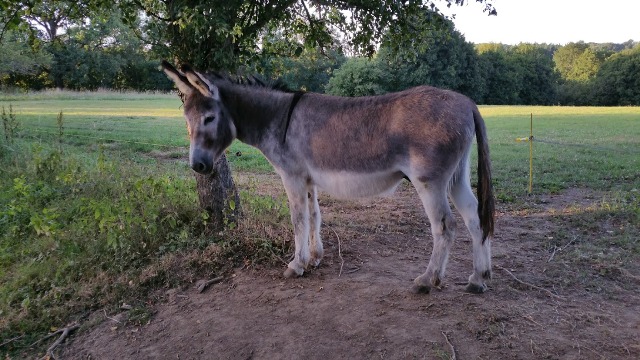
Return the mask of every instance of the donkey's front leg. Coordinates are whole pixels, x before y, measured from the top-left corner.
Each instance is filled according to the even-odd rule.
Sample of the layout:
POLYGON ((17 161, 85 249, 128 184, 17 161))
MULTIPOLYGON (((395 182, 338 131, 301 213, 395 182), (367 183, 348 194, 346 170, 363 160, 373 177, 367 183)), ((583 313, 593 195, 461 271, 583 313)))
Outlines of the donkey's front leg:
POLYGON ((284 273, 284 277, 289 278, 295 276, 301 276, 310 260, 309 237, 310 226, 309 221, 308 193, 306 183, 301 179, 292 179, 282 178, 288 198, 291 216, 295 237, 295 248, 294 259, 288 264, 288 268, 284 273))

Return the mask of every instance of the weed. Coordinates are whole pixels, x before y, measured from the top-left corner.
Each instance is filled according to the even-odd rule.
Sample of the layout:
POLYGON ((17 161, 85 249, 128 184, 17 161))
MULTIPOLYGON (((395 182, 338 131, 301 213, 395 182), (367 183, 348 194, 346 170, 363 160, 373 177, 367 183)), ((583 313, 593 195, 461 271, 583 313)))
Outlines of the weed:
MULTIPOLYGON (((190 248, 189 239, 197 237, 201 228, 201 211, 197 205, 192 182, 166 174, 154 175, 145 174, 144 168, 133 167, 125 161, 116 163, 103 156, 101 167, 86 167, 78 156, 67 150, 63 157, 59 149, 40 144, 32 146, 19 163, 28 166, 18 166, 10 159, 4 159, 2 163, 11 179, 9 185, 0 187, 0 309, 3 319, 0 323, 0 338, 19 332, 38 333, 59 325, 77 308, 67 305, 69 298, 77 299, 72 303, 90 307, 94 300, 90 297, 81 302, 81 292, 104 296, 107 290, 117 297, 129 293, 126 287, 114 289, 99 278, 111 279, 121 273, 134 274, 158 254, 163 246, 176 246, 180 250, 190 248), (97 288, 87 289, 83 284, 96 284, 97 288)), ((6 183, 8 179, 3 177, 0 181, 6 183)))
POLYGON ((128 311, 127 315, 127 323, 135 326, 139 326, 147 324, 153 315, 153 311, 149 307, 145 306, 135 306, 128 311))
POLYGON ((58 143, 60 151, 63 149, 61 148, 64 132, 64 122, 63 113, 61 110, 59 114, 58 114, 56 122, 58 130, 58 143))
POLYGON ((1 114, 3 125, 5 141, 10 144, 13 144, 15 137, 20 125, 13 110, 13 106, 9 104, 9 112, 7 113, 5 108, 6 107, 2 106, 2 112, 1 114))

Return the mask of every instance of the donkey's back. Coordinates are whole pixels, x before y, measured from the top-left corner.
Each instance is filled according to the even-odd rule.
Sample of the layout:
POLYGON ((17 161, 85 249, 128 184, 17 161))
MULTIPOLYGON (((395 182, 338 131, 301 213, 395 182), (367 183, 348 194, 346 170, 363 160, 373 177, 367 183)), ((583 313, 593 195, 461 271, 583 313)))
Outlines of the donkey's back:
POLYGON ((400 92, 379 96, 355 98, 348 98, 310 94, 301 99, 293 114, 285 148, 294 160, 274 165, 284 172, 305 172, 314 183, 330 193, 342 197, 363 196, 389 192, 404 178, 423 183, 449 182, 468 154, 475 130, 474 119, 475 104, 466 97, 455 92, 424 86, 400 92))

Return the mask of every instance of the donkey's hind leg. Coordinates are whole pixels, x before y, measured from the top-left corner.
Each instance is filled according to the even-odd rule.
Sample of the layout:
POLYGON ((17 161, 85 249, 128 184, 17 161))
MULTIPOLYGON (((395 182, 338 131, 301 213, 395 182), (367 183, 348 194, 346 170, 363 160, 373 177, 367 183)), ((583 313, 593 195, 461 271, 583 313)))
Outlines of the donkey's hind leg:
POLYGON ((466 291, 473 293, 483 293, 486 289, 485 281, 491 277, 491 242, 488 237, 483 243, 482 236, 482 232, 477 211, 478 202, 472 191, 467 172, 453 184, 450 191, 452 201, 464 220, 466 226, 470 233, 472 238, 473 256, 473 272, 469 279, 466 291))
POLYGON ((430 222, 433 239, 433 249, 430 260, 425 273, 414 280, 413 292, 420 293, 428 293, 432 286, 438 287, 444 277, 449 251, 455 237, 455 219, 452 214, 446 195, 446 185, 442 184, 428 184, 412 181, 416 188, 420 197, 430 222))
POLYGON ((321 220, 321 215, 317 197, 317 190, 314 185, 309 192, 308 201, 310 217, 310 237, 309 241, 310 245, 310 255, 311 253, 310 265, 314 266, 318 266, 323 258, 324 251, 320 234, 321 220))
POLYGON ((294 258, 288 265, 288 269, 283 273, 286 278, 302 275, 310 260, 309 239, 309 229, 310 231, 309 219, 308 192, 306 182, 296 178, 283 177, 283 182, 288 198, 291 216, 295 237, 295 247, 294 258))

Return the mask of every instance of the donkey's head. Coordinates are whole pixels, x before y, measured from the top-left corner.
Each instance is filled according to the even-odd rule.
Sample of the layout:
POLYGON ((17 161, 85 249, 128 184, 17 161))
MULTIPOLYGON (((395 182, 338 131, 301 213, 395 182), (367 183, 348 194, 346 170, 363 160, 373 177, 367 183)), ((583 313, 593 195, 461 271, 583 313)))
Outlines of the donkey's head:
POLYGON ((236 129, 233 122, 221 101, 218 87, 201 74, 184 65, 180 72, 167 62, 163 60, 162 67, 169 78, 173 80, 176 86, 183 94, 184 110, 190 142, 189 162, 194 171, 204 174, 208 174, 212 172, 214 164, 226 149, 236 137, 236 129))

